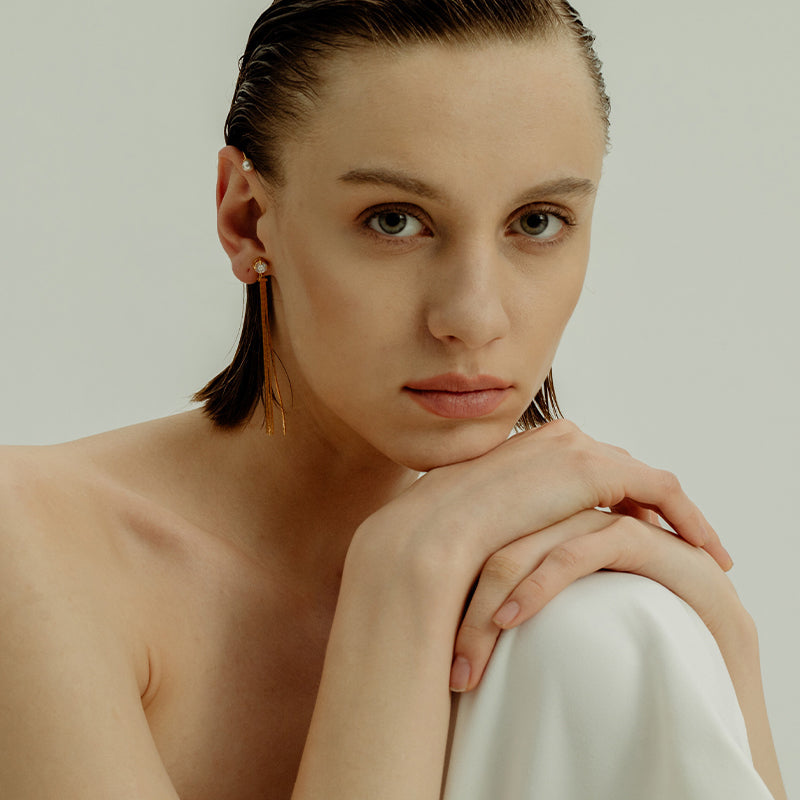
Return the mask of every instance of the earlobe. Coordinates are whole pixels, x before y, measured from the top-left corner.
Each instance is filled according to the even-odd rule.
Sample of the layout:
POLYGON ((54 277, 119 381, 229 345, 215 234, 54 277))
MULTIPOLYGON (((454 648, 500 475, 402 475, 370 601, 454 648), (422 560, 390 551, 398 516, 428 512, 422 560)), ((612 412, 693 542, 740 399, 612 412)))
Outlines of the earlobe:
POLYGON ((239 280, 248 284, 256 281, 258 276, 252 265, 259 257, 268 260, 264 245, 258 237, 257 225, 265 210, 267 197, 251 164, 237 148, 227 145, 219 152, 216 196, 217 202, 217 225, 220 241, 231 262, 234 273, 239 280))

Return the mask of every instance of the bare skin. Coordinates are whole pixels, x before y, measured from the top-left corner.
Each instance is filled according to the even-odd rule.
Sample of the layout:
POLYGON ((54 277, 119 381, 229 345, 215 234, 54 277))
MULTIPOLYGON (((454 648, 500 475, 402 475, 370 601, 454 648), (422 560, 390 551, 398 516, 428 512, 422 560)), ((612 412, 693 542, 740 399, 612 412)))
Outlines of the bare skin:
MULTIPOLYGON (((69 686, 84 678, 90 686, 70 689, 72 703, 55 703, 41 712, 51 740, 30 743, 27 752, 38 751, 52 763, 63 745, 54 717, 69 731, 78 713, 89 718, 76 734, 85 736, 85 754, 70 737, 68 757, 92 761, 101 755, 114 765, 109 786, 97 785, 85 797, 112 795, 125 772, 162 775, 163 793, 139 795, 173 797, 161 761, 179 797, 206 798, 289 797, 312 711, 336 596, 338 575, 309 571, 307 581, 298 581, 283 568, 290 556, 273 549, 265 559, 244 550, 217 524, 218 514, 237 519, 234 496, 221 508, 214 494, 197 493, 188 516, 175 489, 215 480, 213 475, 191 467, 198 454, 198 441, 214 447, 215 437, 205 419, 194 413, 95 437, 75 444, 44 450, 22 449, 5 453, 12 480, 24 489, 4 498, 4 545, 30 565, 29 581, 36 588, 41 577, 48 592, 19 623, 41 627, 40 615, 51 613, 48 600, 80 593, 79 612, 57 619, 60 635, 89 659, 63 675, 69 686), (122 730, 112 737, 92 722, 113 708, 122 730), (125 699, 142 698, 138 713, 125 699), (95 622, 99 641, 83 627, 95 622), (26 530, 26 535, 15 542, 14 530, 26 530), (148 747, 151 734, 157 753, 148 747), (95 662, 101 674, 90 674, 95 662)), ((28 768, 31 796, 39 776, 28 768)), ((18 587, 24 601, 27 585, 18 587)), ((294 568, 306 568, 294 558, 294 568)))
POLYGON ((239 279, 252 282, 255 257, 269 261, 275 295, 275 342, 292 384, 287 437, 266 438, 260 414, 237 432, 216 432, 198 411, 51 448, 15 448, 4 451, 0 528, 0 614, 9 621, 0 653, 5 718, 25 723, 0 725, 0 771, 16 798, 282 798, 436 798, 439 793, 447 734, 454 649, 472 664, 467 688, 474 688, 501 627, 490 620, 513 594, 526 615, 578 574, 606 567, 639 572, 686 596, 717 637, 740 697, 757 763, 776 798, 783 797, 763 708, 754 633, 733 592, 723 591, 725 624, 714 631, 716 586, 726 586, 726 557, 717 537, 672 477, 582 435, 566 423, 504 441, 545 375, 581 289, 604 144, 591 85, 572 46, 561 42, 544 47, 425 48, 395 56, 369 51, 333 63, 324 102, 304 135, 286 146, 287 187, 275 192, 241 167, 242 154, 228 147, 220 154, 219 235, 239 279), (418 407, 405 386, 416 379, 451 372, 501 375, 510 385, 497 411, 473 419, 446 419, 418 407), (387 203, 412 220, 399 237, 374 227, 387 203), (520 218, 532 208, 548 218, 544 237, 520 229, 520 218), (631 515, 628 528, 611 525, 595 506, 617 507, 631 515), (463 599, 480 574, 479 591, 459 634, 463 599), (651 528, 655 509, 686 541, 651 528), (434 192, 398 186, 398 174, 426 181, 434 192), (533 595, 524 580, 533 572, 548 590, 533 595), (520 92, 519 74, 538 76, 520 92), (587 510, 576 530, 562 526, 587 510))

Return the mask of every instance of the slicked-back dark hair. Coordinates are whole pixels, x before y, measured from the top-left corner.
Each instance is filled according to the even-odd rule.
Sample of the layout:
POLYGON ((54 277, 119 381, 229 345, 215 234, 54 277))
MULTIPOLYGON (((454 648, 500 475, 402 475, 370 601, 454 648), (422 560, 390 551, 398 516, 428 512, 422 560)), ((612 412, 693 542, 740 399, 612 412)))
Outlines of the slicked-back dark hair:
MULTIPOLYGON (((610 106, 592 33, 584 26, 576 10, 565 0, 276 0, 256 21, 239 64, 240 72, 225 129, 225 142, 245 152, 262 179, 276 187, 282 185, 281 145, 298 127, 314 104, 320 87, 322 66, 336 52, 360 46, 399 48, 417 44, 481 43, 494 40, 517 41, 544 40, 562 35, 575 41, 596 88, 598 114, 607 136, 610 106)), ((257 283, 246 287, 246 304, 240 340, 231 364, 194 395, 194 400, 204 403, 204 411, 219 427, 232 428, 247 422, 265 397, 259 290, 257 283)), ((519 429, 531 429, 560 416, 551 371, 530 406, 516 424, 519 429)))

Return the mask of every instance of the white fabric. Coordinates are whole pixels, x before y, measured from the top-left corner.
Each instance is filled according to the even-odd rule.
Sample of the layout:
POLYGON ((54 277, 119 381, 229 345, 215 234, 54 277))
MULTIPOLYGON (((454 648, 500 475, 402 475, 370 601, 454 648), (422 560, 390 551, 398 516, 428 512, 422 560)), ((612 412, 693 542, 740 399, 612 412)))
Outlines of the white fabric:
POLYGON ((575 582, 529 622, 502 634, 479 689, 459 697, 443 800, 753 800, 771 800, 771 795, 752 766, 743 719, 723 659, 709 631, 689 605, 658 584, 636 575, 603 571, 575 582))

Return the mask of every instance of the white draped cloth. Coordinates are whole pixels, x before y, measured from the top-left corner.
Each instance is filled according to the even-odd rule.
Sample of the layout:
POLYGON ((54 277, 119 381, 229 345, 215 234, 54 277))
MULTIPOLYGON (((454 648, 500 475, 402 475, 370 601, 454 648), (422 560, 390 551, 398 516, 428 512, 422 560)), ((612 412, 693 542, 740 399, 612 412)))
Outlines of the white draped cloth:
POLYGON ((771 795, 752 765, 744 723, 725 664, 710 632, 689 605, 657 583, 627 573, 600 572, 581 579, 565 590, 529 622, 502 634, 479 688, 457 699, 443 800, 771 800, 771 795))

